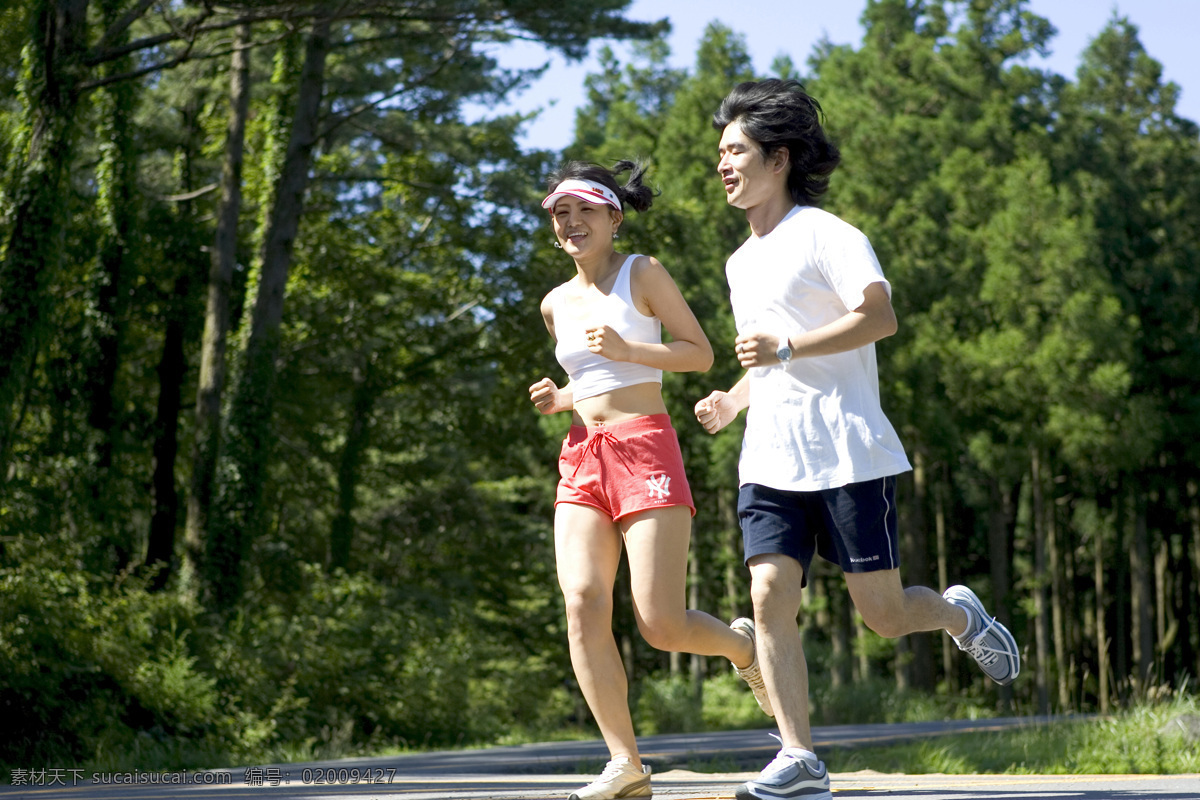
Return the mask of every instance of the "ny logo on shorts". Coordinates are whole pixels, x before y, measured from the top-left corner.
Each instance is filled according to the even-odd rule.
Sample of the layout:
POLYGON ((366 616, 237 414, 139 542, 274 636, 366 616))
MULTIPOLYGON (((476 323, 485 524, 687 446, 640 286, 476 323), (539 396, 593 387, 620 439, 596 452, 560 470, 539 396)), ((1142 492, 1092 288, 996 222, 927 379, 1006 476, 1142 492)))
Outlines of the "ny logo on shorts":
POLYGON ((647 478, 646 482, 648 489, 648 495, 660 499, 666 499, 670 494, 669 486, 670 480, 670 476, 664 474, 660 476, 647 478))

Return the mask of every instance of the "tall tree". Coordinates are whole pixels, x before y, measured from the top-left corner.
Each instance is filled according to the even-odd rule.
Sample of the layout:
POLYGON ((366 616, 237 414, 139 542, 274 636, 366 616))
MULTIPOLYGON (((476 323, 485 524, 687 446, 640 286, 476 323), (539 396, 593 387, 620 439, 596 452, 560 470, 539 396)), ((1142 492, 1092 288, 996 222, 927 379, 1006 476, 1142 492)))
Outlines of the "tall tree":
POLYGON ((263 246, 259 279, 245 348, 242 354, 231 404, 228 441, 229 477, 223 486, 221 517, 210 538, 205 568, 212 597, 218 607, 228 608, 241 593, 240 571, 246 543, 259 535, 263 519, 262 490, 271 456, 270 426, 279 331, 292 252, 302 212, 313 152, 317 142, 325 77, 325 63, 330 47, 331 20, 315 21, 307 40, 289 143, 274 197, 269 227, 263 246))
MULTIPOLYGON (((176 463, 180 446, 179 425, 188 370, 188 356, 197 327, 196 291, 211 268, 202 243, 207 237, 205 227, 198 222, 197 197, 205 195, 212 186, 198 186, 204 173, 202 152, 205 133, 206 81, 198 81, 182 98, 182 106, 176 110, 180 133, 176 146, 174 175, 179 191, 172 199, 171 208, 162 211, 170 221, 164 249, 170 268, 162 277, 160 323, 163 329, 161 354, 156 370, 159 385, 153 430, 152 510, 144 564, 153 575, 149 588, 159 591, 166 586, 178 565, 176 542, 179 525, 179 500, 176 476, 176 463)), ((183 68, 186 73, 203 73, 193 65, 183 68)))
POLYGON ((13 220, 0 264, 0 350, 7 355, 0 362, 0 453, 7 453, 15 434, 14 407, 43 331, 49 299, 47 287, 58 266, 63 203, 62 190, 65 174, 74 152, 72 122, 78 107, 86 44, 88 0, 35 0, 26 19, 29 27, 20 90, 27 116, 20 134, 13 189, 9 192, 13 220))
POLYGON ((246 127, 250 103, 250 63, 251 27, 244 24, 239 27, 230 66, 229 111, 221 176, 221 196, 211 257, 195 410, 190 491, 187 496, 185 540, 185 562, 188 582, 194 585, 198 580, 197 572, 208 536, 210 513, 215 496, 216 472, 220 448, 221 399, 225 384, 227 339, 230 331, 234 270, 238 253, 238 222, 242 205, 242 176, 246 127))

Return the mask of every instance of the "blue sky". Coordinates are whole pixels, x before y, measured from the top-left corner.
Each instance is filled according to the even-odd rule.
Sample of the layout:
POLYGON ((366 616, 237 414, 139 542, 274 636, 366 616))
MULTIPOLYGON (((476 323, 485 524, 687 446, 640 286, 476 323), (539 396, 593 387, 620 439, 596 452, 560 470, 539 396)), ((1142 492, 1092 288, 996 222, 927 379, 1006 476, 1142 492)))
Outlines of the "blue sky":
MULTIPOLYGON (((669 40, 674 66, 691 67, 703 29, 716 19, 744 36, 757 72, 766 75, 775 56, 787 53, 802 71, 815 43, 825 36, 837 44, 860 45, 862 31, 858 21, 867 0, 633 0, 625 16, 646 21, 668 17, 674 28, 669 40)), ((1059 31, 1050 44, 1053 52, 1041 65, 1072 78, 1082 52, 1116 12, 1137 26, 1143 47, 1164 67, 1164 79, 1180 85, 1182 92, 1177 111, 1183 116, 1200 122, 1200 0, 1030 0, 1029 8, 1049 20, 1059 31)), ((552 66, 540 81, 498 111, 543 109, 539 119, 528 124, 522 142, 523 146, 560 150, 572 140, 575 109, 582 103, 584 77, 597 69, 593 59, 571 64, 534 46, 518 43, 497 49, 496 54, 505 66, 532 66, 550 59, 552 66)), ((629 52, 623 45, 612 45, 620 58, 629 52)))

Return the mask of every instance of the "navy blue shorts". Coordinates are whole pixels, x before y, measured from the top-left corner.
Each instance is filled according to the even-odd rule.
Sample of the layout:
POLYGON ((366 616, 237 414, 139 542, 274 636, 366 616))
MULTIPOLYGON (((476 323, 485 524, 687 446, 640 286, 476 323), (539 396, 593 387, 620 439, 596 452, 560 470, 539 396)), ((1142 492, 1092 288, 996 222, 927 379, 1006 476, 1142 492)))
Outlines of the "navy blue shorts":
POLYGON ((862 573, 899 568, 899 544, 895 498, 895 476, 890 476, 831 489, 803 492, 779 490, 756 484, 744 484, 739 491, 738 512, 743 535, 745 562, 758 555, 783 554, 796 559, 803 567, 805 584, 814 555, 839 565, 845 573, 862 573))

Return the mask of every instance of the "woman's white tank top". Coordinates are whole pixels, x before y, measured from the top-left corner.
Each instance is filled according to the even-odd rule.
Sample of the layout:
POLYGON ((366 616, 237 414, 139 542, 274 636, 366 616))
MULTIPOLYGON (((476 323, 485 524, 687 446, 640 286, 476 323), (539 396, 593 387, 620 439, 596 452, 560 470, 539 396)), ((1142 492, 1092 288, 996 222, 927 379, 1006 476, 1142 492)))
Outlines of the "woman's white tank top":
POLYGON ((661 343, 661 322, 658 318, 641 314, 633 301, 631 291, 632 265, 639 256, 635 254, 629 256, 621 266, 611 293, 589 309, 587 318, 565 301, 565 292, 562 286, 555 288, 551 298, 556 339, 555 356, 570 378, 575 402, 626 386, 652 382, 661 384, 662 370, 631 362, 615 361, 588 351, 585 330, 589 326, 604 324, 610 326, 629 342, 661 343))

